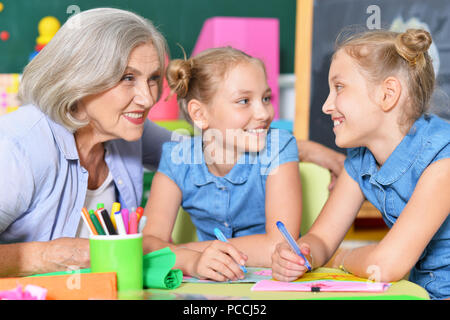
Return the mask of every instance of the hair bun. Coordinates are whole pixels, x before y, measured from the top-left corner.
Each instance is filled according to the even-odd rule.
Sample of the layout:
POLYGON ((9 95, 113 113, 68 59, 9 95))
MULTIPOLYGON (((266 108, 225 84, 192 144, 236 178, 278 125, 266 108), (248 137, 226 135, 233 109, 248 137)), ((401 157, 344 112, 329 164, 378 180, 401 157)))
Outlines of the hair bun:
POLYGON ((192 72, 193 62, 191 59, 185 60, 179 59, 171 60, 168 66, 166 74, 169 87, 175 93, 181 98, 185 97, 188 91, 189 86, 189 82, 191 78, 192 72))
POLYGON ((395 46, 398 53, 401 57, 409 62, 410 66, 414 66, 418 65, 422 66, 426 62, 424 55, 427 51, 432 43, 432 39, 430 33, 422 29, 407 29, 406 32, 398 34, 395 42, 395 46))

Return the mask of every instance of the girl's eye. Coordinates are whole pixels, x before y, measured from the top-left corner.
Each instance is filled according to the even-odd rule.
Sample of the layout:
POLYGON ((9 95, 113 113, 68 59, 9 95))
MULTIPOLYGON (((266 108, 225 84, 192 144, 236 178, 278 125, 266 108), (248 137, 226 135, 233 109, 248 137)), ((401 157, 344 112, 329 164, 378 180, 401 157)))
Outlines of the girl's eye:
POLYGON ((245 98, 243 99, 241 99, 236 103, 241 104, 248 104, 249 103, 249 99, 245 98))
POLYGON ((343 85, 339 84, 337 84, 335 85, 335 89, 338 93, 343 87, 343 85))
POLYGON ((271 96, 267 96, 262 99, 263 101, 263 103, 270 103, 272 98, 271 96))

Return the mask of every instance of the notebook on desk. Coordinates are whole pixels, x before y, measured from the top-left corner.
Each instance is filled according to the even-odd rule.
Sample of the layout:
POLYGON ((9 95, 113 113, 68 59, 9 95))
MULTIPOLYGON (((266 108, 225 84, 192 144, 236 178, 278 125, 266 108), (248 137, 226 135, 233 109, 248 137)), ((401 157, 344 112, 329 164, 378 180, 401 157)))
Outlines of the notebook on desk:
POLYGON ((262 280, 268 280, 272 279, 271 269, 269 268, 247 267, 247 272, 245 275, 244 279, 239 279, 239 280, 219 282, 211 280, 206 280, 200 279, 193 277, 187 276, 183 276, 183 282, 186 283, 256 283, 262 280))

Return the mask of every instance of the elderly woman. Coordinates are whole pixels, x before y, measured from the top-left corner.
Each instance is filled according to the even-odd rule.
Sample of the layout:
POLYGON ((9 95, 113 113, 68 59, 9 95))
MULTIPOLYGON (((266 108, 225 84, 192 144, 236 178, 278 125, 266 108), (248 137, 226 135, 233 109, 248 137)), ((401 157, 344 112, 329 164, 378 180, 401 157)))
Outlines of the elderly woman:
MULTIPOLYGON (((13 113, 0 117, 0 276, 21 276, 38 273, 89 267, 89 253, 88 232, 81 219, 80 212, 83 207, 94 208, 98 202, 103 202, 108 209, 116 201, 133 210, 139 206, 142 195, 143 167, 157 169, 163 143, 170 140, 172 134, 147 120, 148 113, 161 94, 166 43, 162 36, 148 20, 129 12, 116 9, 103 8, 85 11, 69 19, 50 42, 25 68, 18 95, 24 105, 13 113)), ((299 142, 299 150, 308 154, 300 155, 300 159, 315 158, 334 172, 340 171, 343 156, 322 146, 307 142, 299 142)))
POLYGON ((153 169, 158 166, 162 142, 170 140, 170 133, 147 120, 148 112, 161 93, 162 69, 166 52, 166 41, 150 22, 132 13, 114 9, 94 9, 78 14, 78 29, 68 20, 48 45, 25 67, 18 96, 24 105, 15 112, 0 118, 0 244, 0 275, 22 275, 59 270, 66 270, 72 266, 89 267, 88 240, 72 238, 89 234, 80 221, 81 207, 95 208, 98 199, 108 207, 116 200, 131 209, 139 206, 142 194, 143 165, 153 169))

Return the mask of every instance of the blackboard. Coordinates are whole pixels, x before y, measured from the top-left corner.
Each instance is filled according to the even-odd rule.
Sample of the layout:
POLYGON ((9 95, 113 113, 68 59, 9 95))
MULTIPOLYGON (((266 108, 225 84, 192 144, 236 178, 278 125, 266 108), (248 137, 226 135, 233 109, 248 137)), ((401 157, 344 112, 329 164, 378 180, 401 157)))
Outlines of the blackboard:
POLYGON ((63 24, 74 11, 72 6, 78 6, 82 11, 97 7, 111 7, 129 10, 137 13, 151 20, 166 37, 172 57, 182 57, 182 53, 176 43, 180 43, 187 53, 191 53, 204 22, 208 18, 217 16, 254 17, 265 17, 278 18, 280 22, 280 73, 293 73, 295 36, 295 16, 296 0, 131 0, 127 1, 123 0, 1 0, 4 6, 0 14, 0 31, 7 31, 10 35, 10 39, 6 41, 0 41, 0 73, 21 73, 35 47, 38 34, 37 25, 44 16, 54 16, 63 24))
POLYGON ((314 5, 314 15, 311 72, 311 95, 309 125, 309 138, 340 151, 345 151, 340 149, 335 145, 331 119, 328 115, 323 114, 322 107, 329 93, 328 82, 328 72, 336 38, 342 30, 361 30, 368 27, 373 28, 380 27, 389 29, 394 25, 398 27, 420 27, 428 29, 433 38, 433 44, 429 51, 432 56, 437 74, 438 89, 435 102, 432 107, 432 111, 445 118, 450 119, 448 96, 450 96, 450 0, 399 0, 395 1, 389 0, 315 0, 314 5), (379 25, 377 26, 376 15, 377 11, 379 15, 379 25))

